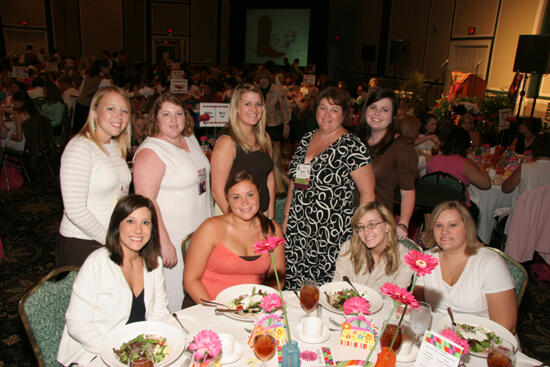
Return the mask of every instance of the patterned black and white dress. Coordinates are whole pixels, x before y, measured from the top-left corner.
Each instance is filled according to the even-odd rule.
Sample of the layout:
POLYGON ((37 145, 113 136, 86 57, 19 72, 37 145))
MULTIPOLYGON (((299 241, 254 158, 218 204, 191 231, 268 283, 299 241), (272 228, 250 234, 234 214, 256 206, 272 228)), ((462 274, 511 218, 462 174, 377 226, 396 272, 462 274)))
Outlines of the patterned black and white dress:
MULTIPOLYGON (((354 134, 345 133, 311 161, 310 181, 306 190, 294 188, 285 237, 287 242, 285 251, 286 259, 286 272, 285 289, 298 290, 305 279, 314 279, 321 285, 331 281, 335 268, 335 263, 341 244, 348 240, 352 232, 350 224, 354 209, 354 193, 356 186, 351 176, 352 172, 371 163, 371 158, 365 145, 354 134)), ((294 182, 297 166, 305 163, 305 156, 312 137, 315 132, 310 132, 303 137, 290 163, 289 176, 294 182)))

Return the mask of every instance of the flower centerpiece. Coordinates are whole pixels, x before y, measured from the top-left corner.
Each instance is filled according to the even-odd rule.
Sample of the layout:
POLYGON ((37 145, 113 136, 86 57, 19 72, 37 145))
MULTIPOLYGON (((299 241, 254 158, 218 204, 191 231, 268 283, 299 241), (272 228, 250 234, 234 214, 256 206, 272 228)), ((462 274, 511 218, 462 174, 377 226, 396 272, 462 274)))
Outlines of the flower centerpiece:
POLYGON ((222 349, 222 344, 217 334, 210 330, 202 330, 193 337, 193 342, 189 344, 189 350, 193 352, 193 366, 198 366, 203 367, 220 365, 219 357, 222 349))
POLYGON ((370 314, 370 304, 364 297, 351 297, 343 305, 343 309, 346 319, 342 325, 342 332, 340 338, 340 345, 351 346, 359 348, 366 349, 374 343, 375 329, 373 325, 365 316, 370 314))
POLYGON ((264 296, 260 302, 260 305, 263 311, 267 313, 272 313, 282 308, 282 301, 279 295, 275 294, 267 294, 269 295, 264 296))
POLYGON ((274 249, 281 245, 285 244, 285 239, 275 236, 266 236, 268 237, 253 244, 253 246, 255 253, 260 254, 269 253, 275 276, 281 302, 280 306, 283 310, 283 314, 287 339, 287 344, 283 348, 283 366, 299 366, 299 358, 300 352, 295 342, 292 342, 290 331, 290 325, 288 319, 286 307, 284 302, 282 302, 283 297, 282 294, 282 290, 273 253, 274 249))
POLYGON ((392 299, 394 304, 388 318, 385 322, 378 336, 365 361, 364 367, 368 366, 369 360, 373 352, 380 341, 381 337, 384 333, 388 324, 399 305, 404 305, 405 307, 396 328, 389 348, 383 348, 382 352, 379 354, 376 366, 394 366, 396 358, 392 348, 399 333, 400 328, 408 306, 418 310, 418 302, 412 293, 414 289, 418 276, 424 276, 431 273, 439 263, 438 259, 432 256, 416 250, 411 250, 405 255, 404 260, 414 272, 413 278, 410 292, 391 283, 386 283, 379 289, 382 293, 387 295, 392 299))

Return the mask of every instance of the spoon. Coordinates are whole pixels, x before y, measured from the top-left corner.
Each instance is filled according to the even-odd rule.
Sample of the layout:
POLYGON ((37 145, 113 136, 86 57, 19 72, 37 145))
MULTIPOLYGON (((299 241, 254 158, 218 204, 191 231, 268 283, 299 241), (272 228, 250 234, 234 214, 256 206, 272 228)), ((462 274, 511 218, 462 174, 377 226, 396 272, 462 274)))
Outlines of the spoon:
POLYGON ((190 334, 189 333, 188 329, 185 328, 183 324, 182 324, 177 316, 176 312, 172 313, 172 315, 181 327, 186 334, 190 334))
POLYGON ((360 293, 355 287, 351 281, 348 277, 348 276, 345 275, 341 278, 350 285, 356 293, 360 296, 360 293))
POLYGON ((451 320, 452 324, 453 330, 455 330, 457 329, 457 325, 454 319, 454 317, 452 311, 450 307, 447 307, 447 310, 451 320))

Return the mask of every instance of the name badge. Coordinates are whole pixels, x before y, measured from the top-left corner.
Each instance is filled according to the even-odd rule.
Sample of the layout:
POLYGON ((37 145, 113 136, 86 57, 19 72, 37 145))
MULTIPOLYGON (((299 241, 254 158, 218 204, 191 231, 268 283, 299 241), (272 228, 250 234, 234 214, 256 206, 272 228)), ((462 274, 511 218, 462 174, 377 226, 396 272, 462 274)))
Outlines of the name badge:
POLYGON ((298 189, 307 190, 309 185, 311 169, 311 165, 309 164, 299 164, 297 167, 296 174, 294 182, 295 187, 298 189))
POLYGON ((202 168, 198 170, 198 194, 201 195, 206 192, 206 178, 207 180, 206 173, 206 168, 202 168))

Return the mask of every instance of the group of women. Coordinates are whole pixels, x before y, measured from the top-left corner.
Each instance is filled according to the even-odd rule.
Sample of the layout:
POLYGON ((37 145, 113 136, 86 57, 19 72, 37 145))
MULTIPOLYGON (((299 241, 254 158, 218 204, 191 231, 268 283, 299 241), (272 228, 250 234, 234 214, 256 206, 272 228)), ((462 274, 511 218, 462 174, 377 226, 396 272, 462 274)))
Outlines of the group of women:
MULTIPOLYGON (((97 355, 99 339, 114 328, 129 322, 156 319, 181 308, 185 290, 187 304, 214 299, 220 291, 235 284, 249 283, 274 285, 275 270, 289 290, 298 289, 306 278, 322 284, 344 275, 375 288, 389 280, 405 287, 410 283, 412 273, 402 261, 407 249, 397 241, 406 237, 415 198, 416 155, 411 141, 395 131, 396 98, 392 91, 376 88, 368 97, 361 116, 363 128, 358 136, 342 127, 349 118, 349 97, 341 89, 330 87, 319 94, 316 113, 318 129, 303 136, 289 166, 290 183, 282 228, 271 219, 274 215, 274 185, 271 141, 265 130, 266 115, 263 96, 257 86, 245 84, 236 88, 230 104, 230 124, 217 140, 210 165, 193 134, 194 121, 188 114, 179 98, 170 94, 162 94, 154 104, 147 121, 147 136, 134 155, 133 180, 136 195, 127 195, 132 177, 124 159, 130 145, 130 103, 118 87, 101 88, 93 97, 87 122, 66 147, 61 164, 61 185, 65 209, 57 245, 57 265, 82 265, 74 287, 58 358, 65 366, 74 363, 89 365, 97 355), (253 243, 269 235, 285 236, 287 244, 274 250, 276 270, 268 255, 254 254, 253 243), (401 209, 396 226, 393 212, 393 193, 397 188, 401 193, 401 209), (212 196, 221 215, 213 217, 212 196), (355 194, 360 205, 354 210, 355 194)), ((487 315, 513 330, 515 326, 515 301, 513 284, 503 262, 480 247, 475 237, 475 225, 459 203, 452 203, 447 207, 436 208, 427 226, 440 250, 441 267, 418 288, 418 296, 432 302, 436 310, 448 304, 459 310, 487 315), (478 292, 478 299, 463 306, 463 291, 478 292), (505 300, 510 307, 494 308, 505 300)))

